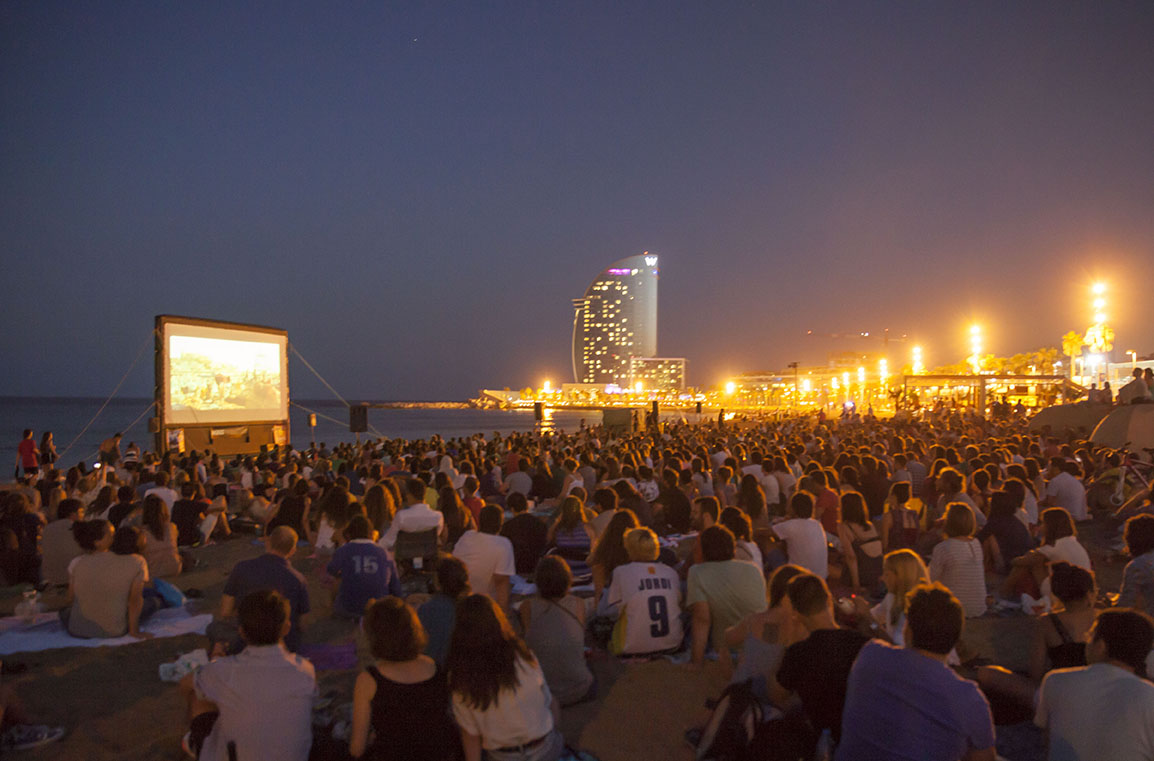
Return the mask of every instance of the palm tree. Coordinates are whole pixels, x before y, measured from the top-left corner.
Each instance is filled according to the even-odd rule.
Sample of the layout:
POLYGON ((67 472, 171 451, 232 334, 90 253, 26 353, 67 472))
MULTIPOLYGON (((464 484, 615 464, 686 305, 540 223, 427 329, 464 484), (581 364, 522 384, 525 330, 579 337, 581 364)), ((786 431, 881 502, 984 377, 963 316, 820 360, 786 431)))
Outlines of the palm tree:
POLYGON ((1068 377, 1073 378, 1074 356, 1081 354, 1081 349, 1085 342, 1084 336, 1074 331, 1070 331, 1062 337, 1062 343, 1063 353, 1069 357, 1070 361, 1068 369, 1068 377))

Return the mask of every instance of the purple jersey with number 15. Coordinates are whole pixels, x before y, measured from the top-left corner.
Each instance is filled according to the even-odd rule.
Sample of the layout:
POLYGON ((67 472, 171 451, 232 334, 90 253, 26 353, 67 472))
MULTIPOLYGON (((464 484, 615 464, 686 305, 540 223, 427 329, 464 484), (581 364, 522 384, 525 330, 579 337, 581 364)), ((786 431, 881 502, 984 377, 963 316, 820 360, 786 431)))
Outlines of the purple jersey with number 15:
POLYGON ((401 596, 402 592, 397 569, 386 550, 368 539, 357 539, 340 546, 335 552, 327 568, 329 574, 340 579, 340 586, 334 605, 336 609, 354 616, 361 616, 369 600, 390 595, 401 596))

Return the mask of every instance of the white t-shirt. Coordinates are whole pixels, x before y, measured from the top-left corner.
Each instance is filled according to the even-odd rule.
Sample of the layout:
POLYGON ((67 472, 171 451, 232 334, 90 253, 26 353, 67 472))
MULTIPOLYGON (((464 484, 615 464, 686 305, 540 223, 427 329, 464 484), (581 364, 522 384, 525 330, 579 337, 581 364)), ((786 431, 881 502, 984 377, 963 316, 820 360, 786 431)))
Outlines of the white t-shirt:
POLYGON ((1054 545, 1043 544, 1036 549, 1052 563, 1065 562, 1092 572, 1091 562, 1087 552, 1074 536, 1067 536, 1057 540, 1054 545))
POLYGON ((620 643, 620 652, 626 654, 645 654, 671 649, 679 646, 684 636, 680 619, 681 605, 680 580, 675 570, 661 563, 632 562, 615 568, 608 591, 608 606, 620 610, 618 624, 625 636, 619 641, 617 631, 614 632, 614 644, 620 643))
POLYGON ((987 612, 987 594, 982 547, 976 539, 948 538, 934 547, 929 568, 931 579, 940 582, 950 589, 962 604, 966 617, 977 617, 987 612))
POLYGON ((772 529, 779 537, 787 542, 788 559, 790 563, 799 566, 824 579, 828 574, 828 551, 826 534, 820 522, 811 518, 804 519, 794 518, 773 525, 772 529))
POLYGON ((459 693, 452 694, 452 712, 460 728, 471 735, 481 736, 484 749, 492 750, 525 744, 547 735, 555 727, 550 706, 553 699, 539 664, 531 664, 518 657, 516 667, 517 688, 513 690, 506 688, 499 691, 496 701, 483 711, 469 705, 459 693))
POLYGON ((757 477, 762 488, 768 505, 776 505, 780 500, 780 485, 775 475, 771 472, 762 471, 757 477))
POLYGON ((735 550, 735 559, 750 562, 764 573, 764 563, 763 556, 760 549, 756 543, 749 541, 741 540, 737 540, 735 550))
POLYGON ((443 516, 440 512, 433 510, 425 503, 416 503, 405 508, 398 510, 384 536, 379 540, 378 544, 391 552, 396 543, 397 535, 400 531, 415 533, 436 529, 439 533, 443 525, 443 516))
POLYGON ((1085 487, 1081 481, 1069 473, 1062 472, 1049 481, 1046 488, 1046 495, 1053 498, 1054 506, 1064 507, 1075 521, 1083 521, 1088 519, 1085 487))
POLYGON ((513 547, 510 540, 502 536, 486 534, 475 530, 469 530, 461 536, 454 548, 453 554, 465 564, 468 571, 470 585, 473 593, 494 596, 495 588, 493 581, 493 575, 513 576, 516 572, 514 561, 513 547))
POLYGON ((146 491, 144 496, 147 497, 151 495, 155 495, 165 502, 170 511, 175 503, 180 497, 176 491, 168 487, 161 487, 157 486, 146 491))
POLYGON ((1050 761, 1085 761, 1089 759, 1116 761, 1146 761, 1154 757, 1154 686, 1122 668, 1106 663, 1096 663, 1085 667, 1053 670, 1042 681, 1034 722, 1040 727, 1049 729, 1050 761))

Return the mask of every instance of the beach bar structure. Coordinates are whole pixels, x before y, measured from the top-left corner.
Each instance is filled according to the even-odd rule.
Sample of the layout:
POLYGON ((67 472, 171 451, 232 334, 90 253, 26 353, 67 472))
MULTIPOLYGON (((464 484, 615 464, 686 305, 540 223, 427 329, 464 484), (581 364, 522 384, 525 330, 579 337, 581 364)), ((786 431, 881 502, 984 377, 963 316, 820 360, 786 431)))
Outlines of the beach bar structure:
POLYGON ((1027 406, 1045 406, 1047 397, 1060 396, 1066 399, 1082 395, 1085 390, 1062 375, 1003 374, 919 374, 902 376, 903 398, 909 399, 912 393, 929 392, 932 397, 952 396, 956 398, 963 393, 968 403, 978 410, 986 410, 990 396, 1004 400, 1012 404, 1020 402, 1027 406))

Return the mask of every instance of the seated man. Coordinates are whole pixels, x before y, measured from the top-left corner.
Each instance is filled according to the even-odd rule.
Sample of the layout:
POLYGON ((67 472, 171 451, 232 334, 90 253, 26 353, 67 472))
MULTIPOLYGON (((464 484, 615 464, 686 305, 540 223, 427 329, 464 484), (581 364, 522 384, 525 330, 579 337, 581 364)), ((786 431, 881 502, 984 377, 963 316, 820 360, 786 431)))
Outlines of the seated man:
POLYGON ((507 506, 515 515, 503 524, 500 534, 512 543, 517 574, 527 578, 531 576, 548 545, 548 528, 542 520, 528 512, 526 497, 519 492, 511 492, 507 499, 507 506))
POLYGON ((787 647, 776 677, 770 685, 770 694, 774 703, 783 709, 789 708, 797 697, 812 726, 818 733, 828 729, 836 743, 840 738, 843 708, 850 671, 859 652, 869 638, 857 631, 839 628, 835 621, 832 598, 824 580, 811 574, 801 574, 790 580, 787 589, 787 600, 795 621, 809 636, 787 647))
POLYGON ((689 568, 686 604, 692 615, 692 663, 701 666, 709 641, 718 650, 723 670, 727 677, 733 669, 729 650, 724 643, 724 632, 751 614, 764 610, 767 606, 765 583, 760 570, 748 562, 735 560, 736 541, 732 533, 725 526, 714 525, 704 530, 698 539, 704 561, 689 568))
POLYGON ((225 584, 221 600, 220 617, 227 620, 235 614, 236 600, 242 599, 251 592, 262 589, 273 589, 279 592, 288 600, 290 607, 290 629, 284 638, 286 648, 295 653, 300 647, 302 632, 301 618, 310 610, 307 586, 304 576, 292 567, 289 560, 296 550, 298 538, 294 530, 286 526, 279 526, 268 536, 266 553, 258 557, 238 562, 234 567, 225 584))
POLYGON ((907 648, 895 647, 874 639, 862 648, 850 673, 842 721, 842 735, 836 758, 844 760, 877 758, 940 761, 995 759, 994 730, 989 704, 976 683, 959 677, 945 662, 961 635, 965 618, 961 603, 941 584, 921 584, 909 593, 906 609, 905 640, 907 648))
POLYGON ((631 562, 615 568, 608 590, 608 606, 620 612, 612 634, 610 649, 615 655, 640 655, 675 650, 680 647, 683 639, 680 580, 674 569, 657 561, 660 549, 656 534, 649 528, 636 528, 628 531, 624 536, 624 546, 631 562))
POLYGON ((186 751, 203 761, 229 761, 229 745, 235 745, 235 759, 261 758, 288 761, 307 761, 311 748, 312 705, 317 692, 314 668, 309 661, 286 651, 283 641, 291 626, 289 601, 278 592, 266 589, 250 593, 239 604, 239 630, 248 647, 238 655, 218 658, 185 677, 181 687, 188 698, 191 727, 184 741, 186 751))
POLYGON ((510 577, 516 573, 512 542, 499 534, 503 518, 503 511, 495 505, 486 505, 481 512, 479 529, 466 531, 457 542, 452 554, 463 562, 468 570, 470 586, 474 594, 484 594, 494 599, 503 610, 508 611, 511 584, 510 577))
POLYGON ((372 529, 367 516, 358 514, 352 517, 343 532, 347 542, 337 548, 327 568, 328 573, 339 580, 339 587, 333 605, 334 615, 356 619, 361 617, 369 601, 390 595, 401 597, 402 591, 397 568, 385 549, 374 543, 370 536, 372 529))
POLYGON ((776 535, 786 542, 788 562, 798 566, 823 579, 828 576, 828 548, 826 531, 821 522, 813 518, 814 510, 814 498, 806 491, 797 491, 790 500, 788 512, 790 516, 787 520, 774 524, 771 528, 776 535))
POLYGON ((431 493, 431 498, 436 496, 436 491, 427 488, 425 482, 418 478, 410 478, 404 482, 402 495, 403 507, 397 511, 388 529, 378 542, 381 546, 391 551, 396 544, 398 533, 402 531, 409 533, 419 533, 435 529, 440 534, 445 527, 443 515, 434 509, 425 501, 427 491, 431 493))
POLYGON ((1047 730, 1050 761, 1089 761, 1096 758, 1123 761, 1154 758, 1154 685, 1142 678, 1154 639, 1154 622, 1147 615, 1131 609, 1102 610, 1095 623, 1086 650, 1088 666, 1053 670, 1043 679, 1034 723, 1047 730))

